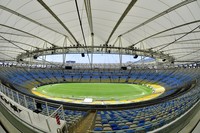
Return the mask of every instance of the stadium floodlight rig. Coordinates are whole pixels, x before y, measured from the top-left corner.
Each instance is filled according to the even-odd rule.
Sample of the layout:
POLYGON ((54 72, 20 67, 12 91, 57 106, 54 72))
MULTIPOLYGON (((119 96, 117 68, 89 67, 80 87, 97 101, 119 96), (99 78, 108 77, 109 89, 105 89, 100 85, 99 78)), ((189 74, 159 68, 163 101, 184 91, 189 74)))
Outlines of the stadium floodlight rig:
MULTIPOLYGON (((84 53, 93 54, 114 54, 127 55, 131 55, 136 56, 134 55, 141 56, 150 57, 156 59, 156 60, 162 62, 160 61, 165 60, 165 63, 170 63, 175 61, 174 57, 159 51, 154 51, 150 49, 142 49, 127 47, 118 47, 110 45, 91 46, 87 46, 88 51, 86 53, 85 48, 83 45, 70 45, 72 46, 60 47, 54 47, 43 49, 36 49, 36 50, 23 53, 17 56, 17 61, 23 60, 27 60, 31 58, 36 59, 38 59, 34 57, 45 56, 45 55, 62 54, 80 54, 84 53)), ((121 65, 121 62, 120 63, 121 65)))

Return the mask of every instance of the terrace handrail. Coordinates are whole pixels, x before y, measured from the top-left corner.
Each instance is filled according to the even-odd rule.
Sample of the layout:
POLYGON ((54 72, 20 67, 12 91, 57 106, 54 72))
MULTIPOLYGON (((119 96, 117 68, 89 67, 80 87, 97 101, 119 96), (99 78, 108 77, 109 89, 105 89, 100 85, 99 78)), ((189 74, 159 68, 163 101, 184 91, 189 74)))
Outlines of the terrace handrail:
MULTIPOLYGON (((12 104, 16 106, 17 108, 17 110, 19 110, 18 108, 23 111, 29 116, 27 116, 28 118, 28 122, 27 120, 26 122, 27 118, 21 117, 23 118, 21 118, 19 113, 22 111, 16 113, 16 111, 11 111, 8 107, 4 105, 9 111, 10 112, 21 121, 27 125, 28 125, 35 128, 37 130, 44 132, 54 133, 56 132, 52 131, 52 127, 50 127, 49 121, 52 121, 52 116, 55 115, 60 109, 62 112, 62 116, 64 119, 63 106, 64 105, 59 105, 59 106, 52 114, 48 116, 49 115, 44 116, 40 114, 39 113, 38 117, 43 117, 43 122, 39 120, 42 123, 46 123, 46 131, 43 131, 45 130, 41 128, 45 126, 43 125, 37 124, 35 123, 34 125, 34 118, 33 120, 32 115, 36 115, 38 113, 35 113, 29 109, 27 107, 27 103, 25 103, 25 108, 24 106, 20 104, 19 100, 17 102, 12 98, 14 98, 13 95, 14 90, 11 89, 5 86, 0 83, 0 91, 1 97, 4 97, 4 99, 8 100, 10 104, 12 104), (9 94, 9 91, 11 91, 12 95, 9 94)), ((64 127, 65 124, 66 126, 66 122, 60 120, 62 125, 58 126, 59 128, 64 127)), ((19 97, 19 93, 17 91, 17 96, 19 97)), ((0 99, 0 100, 2 104, 2 99, 0 99)), ((26 96, 22 94, 20 94, 23 96, 26 96)), ((40 100, 36 99, 38 100, 36 101, 42 101, 40 100)), ((45 101, 42 102, 46 103, 45 101)), ((26 99, 25 102, 27 102, 26 99)), ((55 119, 54 121, 56 121, 55 119)))

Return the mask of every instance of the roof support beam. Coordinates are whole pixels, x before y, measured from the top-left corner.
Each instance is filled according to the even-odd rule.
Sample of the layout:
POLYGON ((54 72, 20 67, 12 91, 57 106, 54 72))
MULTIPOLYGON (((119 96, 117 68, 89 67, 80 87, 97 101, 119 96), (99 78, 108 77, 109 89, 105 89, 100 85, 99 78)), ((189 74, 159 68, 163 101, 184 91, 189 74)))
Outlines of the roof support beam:
POLYGON ((90 0, 84 0, 85 8, 87 16, 88 22, 90 29, 91 34, 93 34, 93 26, 92 15, 91 8, 91 4, 90 0))
POLYGON ((175 10, 192 2, 196 1, 198 0, 186 0, 182 2, 177 4, 177 5, 174 6, 158 14, 144 22, 135 27, 131 29, 126 32, 125 31, 122 35, 121 33, 122 36, 137 29, 138 28, 147 24, 150 22, 151 22, 156 19, 165 15, 166 14, 175 10))
POLYGON ((86 46, 86 50, 87 50, 87 46, 85 37, 82 23, 81 18, 79 11, 78 3, 77 0, 75 0, 76 9, 79 21, 82 34, 84 42, 85 48, 86 46))
POLYGON ((159 51, 173 44, 179 40, 190 34, 197 29, 200 28, 200 26, 198 26, 196 27, 190 31, 180 37, 169 43, 157 50, 159 50, 159 51))
POLYGON ((53 46, 56 47, 55 45, 48 41, 40 37, 27 32, 13 27, 2 24, 0 24, 0 26, 1 26, 12 29, 18 31, 19 31, 28 35, 30 35, 36 38, 48 43, 53 46))
POLYGON ((58 17, 45 3, 41 0, 36 0, 51 14, 63 27, 70 35, 77 44, 79 44, 79 43, 71 32, 66 26, 58 17))
MULTIPOLYGON (((94 38, 93 23, 92 16, 91 5, 91 1, 89 0, 84 0, 85 8, 87 16, 88 22, 90 29, 91 38, 91 42, 92 48, 94 45, 94 38)), ((93 48, 90 50, 92 51, 91 54, 91 58, 90 65, 91 63, 91 68, 92 70, 93 60, 93 56, 94 48, 93 48)))
POLYGON ((200 21, 200 20, 196 20, 188 23, 185 23, 181 25, 176 26, 162 31, 149 36, 143 39, 138 41, 138 42, 135 43, 128 47, 133 47, 139 43, 141 43, 141 42, 153 37, 166 32, 171 30, 186 26, 187 25, 194 24, 195 23, 199 23, 200 21))
MULTIPOLYGON (((157 59, 164 58, 168 61, 173 61, 174 59, 175 58, 167 54, 161 53, 156 51, 141 49, 135 49, 127 47, 121 47, 121 45, 118 47, 110 46, 106 47, 110 50, 109 53, 114 54, 126 54, 131 55, 135 54, 140 55, 144 55, 148 57, 159 58, 157 59)), ((39 56, 44 55, 44 52, 47 55, 51 55, 53 51, 55 55, 56 54, 63 54, 63 49, 67 49, 65 51, 66 54, 79 54, 85 52, 84 49, 85 46, 70 46, 66 47, 60 47, 52 48, 42 49, 36 50, 38 49, 28 52, 30 53, 23 53, 16 58, 21 59, 31 57, 37 54, 39 56)), ((108 53, 106 50, 102 51, 98 50, 102 48, 102 46, 88 46, 89 50, 90 49, 94 48, 93 49, 95 53, 105 54, 108 53)), ((120 44, 120 40, 119 38, 119 42, 120 44)), ((103 46, 104 48, 107 46, 103 46)))
POLYGON ((15 14, 15 15, 20 17, 33 23, 45 28, 49 30, 54 31, 54 32, 64 36, 66 36, 66 35, 53 29, 42 24, 36 21, 21 14, 15 11, 1 5, 0 4, 0 9, 2 9, 6 11, 12 13, 10 14, 15 14))
POLYGON ((163 52, 171 51, 182 50, 189 50, 198 49, 200 47, 180 47, 171 49, 163 50, 163 52))
POLYGON ((0 32, 0 34, 5 34, 9 35, 18 36, 24 37, 33 38, 32 36, 24 35, 17 34, 9 32, 0 32))
POLYGON ((0 35, 0 37, 4 40, 17 47, 22 50, 27 52, 29 50, 26 50, 23 48, 17 45, 11 41, 0 35))
POLYGON ((22 52, 14 50, 8 50, 2 49, 4 50, 0 50, 1 51, 7 53, 14 53, 21 54, 22 52))
POLYGON ((15 58, 9 55, 4 53, 5 52, 0 52, 0 54, 4 55, 15 60, 15 58))
MULTIPOLYGON (((198 42, 200 41, 200 38, 195 38, 197 39, 190 39, 178 41, 175 43, 181 43, 186 42, 190 43, 195 41, 198 42)), ((194 33, 193 31, 192 33, 194 33)))
POLYGON ((65 37, 63 42, 63 67, 65 65, 66 61, 66 49, 64 49, 64 47, 67 47, 67 44, 68 40, 67 42, 68 38, 69 37, 65 37))
MULTIPOLYGON (((182 51, 170 53, 169 53, 171 56, 180 55, 178 56, 183 55, 187 53, 190 53, 191 51, 192 50, 188 51, 182 51)), ((192 51, 194 51, 193 49, 192 51)))
POLYGON ((4 48, 15 49, 19 49, 19 48, 11 46, 7 47, 9 46, 1 46, 0 49, 6 49, 4 48))
POLYGON ((200 49, 195 50, 197 51, 193 51, 182 56, 175 58, 177 59, 184 58, 182 57, 188 56, 192 54, 196 53, 200 51, 200 49))
POLYGON ((82 23, 79 11, 78 3, 77 0, 75 0, 75 2, 77 13, 79 20, 81 30, 84 42, 85 47, 86 49, 87 55, 89 62, 90 63, 91 63, 90 58, 88 52, 88 50, 85 37, 82 23))
MULTIPOLYGON (((174 42, 174 44, 188 44, 188 45, 195 44, 200 44, 198 42, 196 43, 190 43, 193 41, 200 41, 200 39, 190 39, 186 40, 178 41, 174 42), (187 42, 188 42, 189 43, 187 43, 187 42)), ((170 43, 165 44, 167 43, 163 44, 150 48, 152 49, 156 49, 157 48, 166 46, 166 45, 170 43)), ((162 51, 166 51, 168 50, 164 50, 162 51)))
POLYGON ((20 48, 12 47, 1 46, 0 49, 0 51, 7 53, 8 52, 18 53, 19 55, 19 53, 22 54, 22 52, 16 50, 20 50, 18 49, 20 48), (7 48, 7 49, 6 50, 6 48, 7 48), (8 50, 8 48, 9 48, 9 49, 8 50), (13 49, 14 49, 14 50, 13 51, 13 49))
MULTIPOLYGON (((163 35, 155 37, 152 38, 157 38, 168 37, 173 36, 186 34, 188 32, 180 32, 182 33, 177 33, 173 34, 163 35)), ((200 31, 195 31, 192 33, 199 33, 200 31)))
MULTIPOLYGON (((10 39, 8 39, 14 43, 18 43, 24 45, 38 49, 39 49, 39 48, 29 44, 17 41, 15 41, 10 39)), ((5 39, 0 39, 0 40, 4 40, 5 39)))
POLYGON ((15 59, 11 60, 5 60, 2 58, 0 58, 0 62, 6 62, 4 61, 8 62, 11 61, 15 61, 15 59))
POLYGON ((130 10, 131 10, 133 6, 136 2, 138 0, 131 0, 131 1, 128 6, 124 12, 121 16, 120 18, 113 29, 106 42, 106 44, 108 44, 112 36, 120 24, 126 16, 130 10))
POLYGON ((194 61, 175 61, 178 62, 195 62, 193 63, 198 62, 200 61, 196 61, 192 60, 194 61))
POLYGON ((196 55, 198 56, 193 56, 192 58, 188 58, 187 60, 193 62, 191 61, 195 62, 198 62, 199 64, 200 60, 200 56, 196 55), (197 61, 194 61, 195 60, 197 61))

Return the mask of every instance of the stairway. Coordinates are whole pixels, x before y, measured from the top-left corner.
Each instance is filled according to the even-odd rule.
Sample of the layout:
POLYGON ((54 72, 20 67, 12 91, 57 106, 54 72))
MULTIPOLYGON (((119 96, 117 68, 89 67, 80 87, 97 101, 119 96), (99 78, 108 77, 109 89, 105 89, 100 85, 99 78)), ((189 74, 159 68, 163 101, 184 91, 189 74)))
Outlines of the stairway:
POLYGON ((88 129, 92 126, 92 123, 96 113, 94 112, 96 111, 92 111, 86 116, 87 117, 83 119, 82 122, 78 125, 77 126, 77 127, 74 131, 74 133, 89 133, 88 129))

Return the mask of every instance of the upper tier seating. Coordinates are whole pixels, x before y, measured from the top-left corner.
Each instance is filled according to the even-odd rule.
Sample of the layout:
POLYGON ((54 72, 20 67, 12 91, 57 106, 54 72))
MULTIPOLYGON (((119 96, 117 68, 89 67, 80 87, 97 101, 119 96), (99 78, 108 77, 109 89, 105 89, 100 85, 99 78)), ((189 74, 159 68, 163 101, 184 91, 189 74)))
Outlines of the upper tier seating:
POLYGON ((23 88, 28 89, 30 89, 41 85, 54 83, 67 82, 110 82, 117 83, 115 82, 124 83, 153 84, 158 84, 166 88, 165 96, 174 93, 176 90, 176 88, 181 88, 181 87, 190 83, 197 77, 198 73, 198 68, 194 69, 188 68, 184 68, 180 69, 180 68, 175 69, 177 68, 166 70, 156 70, 152 69, 140 70, 88 70, 66 70, 48 69, 44 69, 40 68, 36 69, 21 68, 7 67, 0 67, 0 79, 1 79, 6 82, 15 86, 19 86, 20 90, 23 88))

